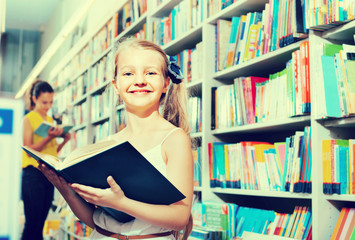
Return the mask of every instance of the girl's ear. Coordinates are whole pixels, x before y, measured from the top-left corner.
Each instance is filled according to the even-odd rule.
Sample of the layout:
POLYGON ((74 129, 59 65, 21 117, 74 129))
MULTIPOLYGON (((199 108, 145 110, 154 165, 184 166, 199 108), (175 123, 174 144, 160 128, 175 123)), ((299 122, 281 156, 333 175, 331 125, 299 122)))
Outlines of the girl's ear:
POLYGON ((114 90, 118 96, 119 94, 119 89, 118 85, 117 80, 113 79, 115 80, 112 80, 112 85, 114 89, 114 90))
POLYGON ((168 89, 170 83, 170 79, 168 76, 166 79, 165 77, 164 84, 163 93, 166 93, 168 89))

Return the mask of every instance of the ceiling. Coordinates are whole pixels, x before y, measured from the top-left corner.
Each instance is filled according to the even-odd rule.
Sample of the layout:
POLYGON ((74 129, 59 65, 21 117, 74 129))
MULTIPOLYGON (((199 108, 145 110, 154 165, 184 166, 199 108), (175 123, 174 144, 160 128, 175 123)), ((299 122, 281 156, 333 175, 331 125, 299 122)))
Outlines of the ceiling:
POLYGON ((53 12, 53 11, 60 0, 6 0, 6 15, 5 24, 6 28, 21 29, 36 30, 40 30, 42 24, 46 23, 49 18, 53 12))

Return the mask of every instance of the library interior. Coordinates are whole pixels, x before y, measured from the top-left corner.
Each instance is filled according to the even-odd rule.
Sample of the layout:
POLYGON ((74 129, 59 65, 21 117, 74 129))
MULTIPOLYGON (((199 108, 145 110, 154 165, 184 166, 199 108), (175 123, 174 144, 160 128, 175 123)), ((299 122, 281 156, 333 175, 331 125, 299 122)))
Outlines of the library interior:
POLYGON ((314 239, 319 240, 355 239, 355 0, 168 0, 0 0, 0 193, 0 240, 70 240, 109 239, 260 240, 314 239), (179 110, 174 110, 177 116, 168 116, 175 106, 167 104, 173 93, 173 89, 179 89, 187 99, 181 98, 181 109, 186 108, 186 126, 182 127, 179 110), (142 135, 138 141, 132 126, 145 121, 151 129, 161 123, 159 132, 152 132, 150 139, 142 135), (163 162, 155 163, 145 149, 131 146, 151 146, 164 129, 157 155, 163 162), (141 99, 155 100, 152 111, 141 99), (111 162, 118 166, 110 168, 103 162, 111 162), (148 110, 157 122, 144 115, 148 110), (182 129, 169 132, 166 126, 182 129), (128 142, 117 145, 122 138, 128 142))

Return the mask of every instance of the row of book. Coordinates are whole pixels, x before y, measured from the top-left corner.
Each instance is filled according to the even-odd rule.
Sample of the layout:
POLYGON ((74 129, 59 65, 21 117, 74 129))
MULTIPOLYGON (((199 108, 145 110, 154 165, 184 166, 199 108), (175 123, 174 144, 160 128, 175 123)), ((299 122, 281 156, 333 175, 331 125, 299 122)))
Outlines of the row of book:
POLYGON ((68 144, 63 147, 70 146, 71 146, 71 148, 69 152, 68 150, 68 154, 73 151, 73 150, 78 148, 83 147, 89 144, 88 134, 88 130, 87 128, 83 128, 76 131, 72 134, 72 137, 70 141, 72 142, 70 145, 68 144))
POLYGON ((147 0, 131 0, 126 2, 120 10, 116 12, 112 18, 108 20, 106 24, 102 27, 94 37, 91 42, 90 57, 93 59, 97 58, 101 54, 108 48, 110 47, 113 41, 117 36, 141 17, 147 10, 147 0))
POLYGON ((339 240, 343 239, 350 240, 354 240, 355 238, 355 208, 351 208, 345 207, 343 208, 342 208, 338 218, 334 229, 330 239, 333 240, 339 240))
POLYGON ((198 97, 189 97, 188 102, 189 123, 190 127, 190 132, 193 133, 201 132, 202 130, 202 98, 198 97))
POLYGON ((73 122, 74 126, 78 126, 83 124, 88 123, 89 111, 88 101, 85 101, 80 104, 76 105, 74 105, 72 109, 73 109, 72 116, 73 114, 73 122))
POLYGON ((174 7, 168 16, 158 19, 153 20, 153 42, 159 45, 165 45, 170 42, 181 36, 185 33, 197 26, 203 21, 203 7, 204 1, 200 0, 183 0, 174 7))
POLYGON ((252 12, 239 16, 233 16, 231 20, 223 19, 218 19, 216 26, 216 71, 220 71, 231 66, 236 65, 288 45, 303 38, 307 38, 306 30, 303 23, 304 11, 301 1, 288 0, 284 1, 272 0, 265 4, 265 9, 261 12, 252 12))
POLYGON ((113 108, 112 97, 112 93, 113 89, 110 85, 108 88, 100 93, 93 96, 92 95, 91 101, 91 105, 90 109, 91 115, 91 120, 92 122, 98 120, 103 117, 109 117, 112 111, 110 110, 113 108))
POLYGON ((353 1, 349 0, 328 0, 320 1, 306 0, 305 9, 306 7, 306 28, 313 29, 322 31, 338 26, 343 23, 354 19, 355 13, 355 5, 353 1))
POLYGON ((94 134, 93 143, 95 143, 101 140, 106 138, 111 135, 112 135, 110 130, 110 121, 107 120, 95 125, 94 128, 94 134))
POLYGON ((238 1, 236 0, 207 0, 207 16, 208 18, 213 16, 234 3, 238 1))
POLYGON ((259 233, 265 235, 271 235, 289 237, 293 239, 311 239, 312 219, 311 209, 307 206, 296 206, 293 212, 289 213, 279 213, 272 210, 267 210, 240 206, 232 203, 226 203, 208 202, 207 201, 194 203, 192 210, 192 214, 194 222, 194 227, 190 236, 196 239, 236 239, 242 237, 244 232, 250 232, 259 233))
POLYGON ((108 81, 112 81, 114 77, 114 66, 113 53, 111 50, 110 52, 93 65, 89 70, 90 71, 89 76, 88 82, 83 82, 83 88, 86 88, 88 92, 96 88, 104 83, 108 81))
POLYGON ((211 187, 243 189, 250 190, 282 191, 311 193, 311 171, 312 167, 311 150, 311 128, 307 126, 303 131, 296 131, 294 135, 286 138, 285 142, 270 143, 266 142, 244 141, 237 143, 214 142, 208 144, 209 166, 209 178, 211 187))
POLYGON ((322 141, 322 152, 323 174, 323 192, 326 194, 355 194, 355 181, 354 183, 355 175, 354 171, 355 157, 355 139, 327 139, 322 141))
POLYGON ((115 127, 115 131, 116 133, 123 129, 127 124, 126 110, 125 109, 121 109, 117 111, 116 112, 115 127))
POLYGON ((92 228, 91 228, 84 223, 77 219, 73 218, 68 230, 74 234, 75 235, 70 235, 69 240, 78 240, 83 238, 84 237, 89 237, 92 231, 93 231, 92 228))
POLYGON ((190 49, 186 49, 177 54, 176 55, 175 57, 179 66, 181 67, 181 70, 183 74, 185 82, 189 83, 195 81, 200 80, 202 79, 203 67, 203 57, 202 46, 202 42, 198 42, 195 47, 190 49))
POLYGON ((355 46, 346 44, 341 45, 328 43, 318 43, 319 50, 321 54, 318 60, 320 68, 318 72, 319 74, 319 84, 321 91, 316 91, 317 98, 321 99, 323 104, 319 104, 316 115, 318 118, 339 117, 345 117, 355 114, 355 46))
POLYGON ((309 42, 305 41, 300 44, 300 49, 292 52, 292 59, 287 62, 285 70, 272 74, 267 78, 252 76, 235 78, 233 85, 224 85, 217 87, 212 87, 212 110, 211 129, 218 129, 238 126, 255 123, 286 119, 291 117, 309 114, 311 110, 310 92, 309 59, 309 42))

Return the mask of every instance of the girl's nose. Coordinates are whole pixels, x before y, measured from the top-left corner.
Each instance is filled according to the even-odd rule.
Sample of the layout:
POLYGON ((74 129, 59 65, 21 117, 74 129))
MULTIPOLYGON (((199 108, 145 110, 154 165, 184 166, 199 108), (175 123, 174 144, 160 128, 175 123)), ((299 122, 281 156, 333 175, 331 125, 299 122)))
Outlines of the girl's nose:
POLYGON ((135 79, 134 84, 139 85, 145 85, 147 82, 144 75, 142 74, 137 74, 135 77, 135 79))

